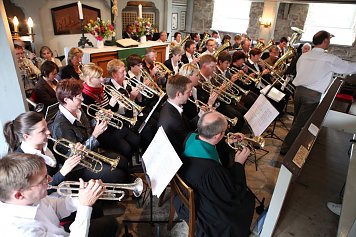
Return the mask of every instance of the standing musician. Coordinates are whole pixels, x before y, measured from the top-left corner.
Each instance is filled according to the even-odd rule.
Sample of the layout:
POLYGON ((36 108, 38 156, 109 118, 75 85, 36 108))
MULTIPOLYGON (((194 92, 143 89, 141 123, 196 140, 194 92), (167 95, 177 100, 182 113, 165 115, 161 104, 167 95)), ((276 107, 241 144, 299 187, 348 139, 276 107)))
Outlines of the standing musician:
POLYGON ((328 32, 323 30, 316 33, 313 37, 314 48, 309 52, 301 55, 297 63, 297 73, 296 78, 292 81, 296 88, 294 95, 294 117, 293 124, 289 132, 285 138, 280 151, 282 155, 286 154, 303 127, 306 123, 317 107, 322 96, 329 86, 333 79, 332 76, 333 73, 350 74, 356 73, 356 63, 347 62, 336 56, 326 52, 330 44, 330 40, 333 36, 328 32))
POLYGON ((216 47, 216 41, 212 38, 211 38, 207 40, 206 43, 206 49, 201 55, 201 56, 206 55, 214 55, 216 47))
POLYGON ((74 47, 70 49, 68 53, 68 65, 61 69, 61 79, 68 79, 72 78, 77 79, 81 79, 82 72, 81 71, 81 66, 82 62, 83 52, 80 48, 76 47, 74 47))
MULTIPOLYGON (((93 64, 85 64, 82 69, 85 81, 83 85, 83 103, 87 105, 94 104, 102 108, 107 109, 115 113, 118 111, 120 104, 118 98, 115 96, 109 95, 104 89, 102 84, 104 81, 103 76, 102 78, 103 71, 100 67, 93 64)), ((106 131, 99 139, 103 146, 109 149, 112 149, 122 154, 128 158, 131 158, 134 153, 138 151, 140 140, 139 136, 137 135, 124 125, 121 129, 114 128, 113 126, 108 126, 106 131), (112 142, 114 138, 116 142, 112 142)))
POLYGON ((193 62, 195 63, 199 62, 199 59, 194 56, 194 55, 196 51, 196 45, 194 41, 189 40, 185 43, 184 48, 185 52, 182 56, 182 57, 181 61, 185 64, 193 62))
MULTIPOLYGON (((110 131, 108 126, 107 121, 96 121, 96 125, 92 127, 89 120, 81 108, 83 100, 82 92, 83 84, 79 81, 70 79, 60 81, 57 87, 56 93, 59 104, 59 110, 55 117, 49 122, 49 128, 54 139, 64 138, 74 143, 78 142, 84 144, 86 148, 94 151, 101 147, 117 149, 127 145, 122 141, 122 137, 110 131)), ((120 160, 116 169, 112 170, 111 169, 110 165, 103 163, 103 170, 97 174, 87 169, 82 168, 82 177, 88 180, 92 178, 99 178, 106 182, 114 183, 123 182, 127 182, 129 178, 127 171, 128 162, 125 156, 120 155, 120 160)), ((112 158, 117 158, 119 154, 108 151, 103 154, 112 158)))
POLYGON ((181 59, 182 59, 183 50, 181 46, 176 46, 172 48, 171 53, 171 57, 164 62, 164 64, 174 75, 178 74, 179 70, 182 65, 181 59))
POLYGON ((7 235, 16 237, 25 236, 31 237, 46 236, 83 236, 96 237, 103 236, 114 237, 118 228, 115 218, 108 216, 90 220, 94 204, 104 192, 105 186, 101 180, 90 180, 86 185, 81 178, 80 181, 79 197, 76 200, 70 197, 62 198, 47 195, 48 184, 52 178, 47 173, 45 163, 42 158, 36 155, 29 154, 11 153, 0 159, 0 207, 1 211, 0 216, 0 227, 3 233, 7 235), (74 221, 70 226, 70 233, 66 232, 64 228, 60 225, 60 219, 69 216, 73 211, 77 211, 74 221))
POLYGON ((216 31, 212 31, 212 35, 211 33, 213 39, 214 39, 216 43, 216 47, 219 47, 222 43, 219 33, 216 31))
MULTIPOLYGON (((192 188, 196 194, 196 215, 197 219, 196 234, 197 237, 216 236, 231 237, 229 236, 248 236, 254 212, 255 203, 253 194, 249 190, 246 183, 244 164, 250 153, 249 149, 245 147, 236 153, 230 167, 225 168, 222 164, 221 157, 216 149, 216 145, 222 140, 227 129, 227 121, 219 112, 209 112, 202 115, 198 123, 198 133, 193 133, 188 136, 184 145, 184 150, 182 158, 183 164, 178 172, 181 178, 192 188)), ((188 220, 186 207, 184 206, 176 199, 174 205, 180 219, 188 220)), ((238 133, 237 140, 243 140, 243 135, 238 133)))

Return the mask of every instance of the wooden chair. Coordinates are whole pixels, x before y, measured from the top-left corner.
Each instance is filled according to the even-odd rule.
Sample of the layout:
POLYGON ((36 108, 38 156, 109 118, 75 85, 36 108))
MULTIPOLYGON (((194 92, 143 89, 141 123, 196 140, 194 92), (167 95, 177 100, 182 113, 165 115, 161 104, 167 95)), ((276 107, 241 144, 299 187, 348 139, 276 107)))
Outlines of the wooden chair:
POLYGON ((188 237, 192 237, 195 236, 195 223, 196 219, 195 210, 195 200, 194 193, 193 189, 188 186, 179 176, 180 175, 176 174, 171 181, 171 187, 170 206, 170 210, 168 226, 168 230, 171 230, 173 226, 173 220, 175 211, 173 201, 175 194, 177 194, 181 202, 188 208, 189 212, 189 221, 188 225, 189 229, 188 233, 188 237))

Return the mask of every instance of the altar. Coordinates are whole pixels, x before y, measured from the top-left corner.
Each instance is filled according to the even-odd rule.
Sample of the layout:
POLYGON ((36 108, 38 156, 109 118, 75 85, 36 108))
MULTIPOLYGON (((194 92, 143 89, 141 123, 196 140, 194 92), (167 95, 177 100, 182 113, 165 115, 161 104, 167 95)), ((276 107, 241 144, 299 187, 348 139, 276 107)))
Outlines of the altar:
MULTIPOLYGON (((82 63, 85 64, 91 62, 96 64, 102 68, 104 72, 104 76, 107 76, 106 66, 109 61, 113 59, 120 59, 125 62, 127 57, 132 54, 136 54, 142 57, 144 56, 147 48, 153 48, 157 53, 157 61, 163 63, 169 56, 169 43, 163 43, 155 41, 148 41, 143 43, 139 44, 139 46, 130 48, 126 48, 113 46, 105 46, 102 48, 96 48, 91 47, 85 48, 81 48, 83 52, 83 56, 82 63)), ((67 61, 67 56, 69 51, 73 46, 64 48, 65 58, 66 63, 67 61)))

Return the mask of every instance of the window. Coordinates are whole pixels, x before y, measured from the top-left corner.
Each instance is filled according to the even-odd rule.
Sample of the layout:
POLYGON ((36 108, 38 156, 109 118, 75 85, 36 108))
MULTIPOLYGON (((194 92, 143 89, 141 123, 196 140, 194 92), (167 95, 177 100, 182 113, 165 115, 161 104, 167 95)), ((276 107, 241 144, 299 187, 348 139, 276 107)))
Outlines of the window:
POLYGON ((304 28, 305 31, 302 36, 302 41, 312 41, 312 38, 315 33, 321 30, 325 30, 336 36, 331 40, 331 44, 346 45, 350 46, 354 42, 356 34, 356 5, 342 4, 326 4, 314 3, 309 5, 309 9, 304 28))
POLYGON ((240 33, 245 33, 247 30, 249 22, 249 16, 251 5, 250 1, 237 0, 233 1, 229 0, 215 0, 214 5, 213 20, 212 25, 212 29, 217 30, 229 32, 240 33))

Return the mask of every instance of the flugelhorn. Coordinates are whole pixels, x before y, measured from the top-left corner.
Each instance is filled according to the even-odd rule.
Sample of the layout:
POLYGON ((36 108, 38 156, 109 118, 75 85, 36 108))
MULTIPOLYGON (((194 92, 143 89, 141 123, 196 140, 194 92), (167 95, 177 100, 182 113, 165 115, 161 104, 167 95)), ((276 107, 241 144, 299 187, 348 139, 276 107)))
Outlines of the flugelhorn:
MULTIPOLYGON (((121 189, 128 190, 132 190, 135 197, 139 197, 142 193, 143 189, 143 182, 141 178, 135 178, 137 179, 133 182, 135 183, 124 184, 108 183, 104 183, 105 187, 105 190, 99 198, 99 199, 104 200, 116 200, 121 201, 125 194, 125 193, 126 192, 121 189)), ((56 189, 58 194, 62 196, 78 197, 78 192, 80 189, 80 182, 70 181, 64 181, 57 186, 53 186, 49 185, 47 189, 56 189)))
POLYGON ((96 173, 100 172, 103 168, 103 166, 102 162, 104 162, 110 165, 112 169, 116 168, 120 160, 119 156, 118 159, 111 159, 100 154, 85 148, 82 150, 75 149, 75 143, 72 142, 64 138, 57 139, 57 140, 50 137, 47 139, 53 140, 54 142, 53 149, 55 153, 65 158, 68 158, 74 155, 78 155, 82 158, 79 164, 85 167, 91 171, 95 173, 96 173), (67 150, 67 151, 59 151, 61 150, 58 146, 62 147, 62 149, 63 150, 67 150), (68 156, 68 150, 70 152, 68 156))
POLYGON ((165 94, 155 81, 153 79, 150 75, 146 70, 141 69, 141 72, 144 79, 149 81, 149 85, 148 86, 152 91, 155 94, 160 97, 161 97, 165 94))
POLYGON ((241 96, 237 96, 225 91, 218 86, 213 85, 211 82, 205 81, 207 82, 199 82, 201 85, 202 89, 210 94, 210 93, 215 92, 218 94, 218 99, 223 102, 230 105, 233 99, 237 102, 239 102, 241 98, 241 96))
POLYGON ((250 92, 247 90, 245 90, 233 82, 228 78, 221 74, 214 72, 214 80, 216 84, 220 85, 224 85, 226 86, 226 90, 232 94, 237 95, 241 92, 242 94, 246 95, 250 92))
POLYGON ((44 108, 44 104, 42 103, 36 103, 31 100, 28 98, 26 98, 26 101, 31 105, 34 107, 34 111, 38 112, 42 112, 42 111, 44 108))
POLYGON ((119 98, 119 103, 123 105, 126 109, 130 110, 134 107, 138 112, 139 113, 145 108, 138 105, 138 104, 128 98, 117 90, 117 89, 110 85, 107 85, 103 84, 104 88, 104 90, 110 95, 119 98))
MULTIPOLYGON (((188 99, 188 100, 196 105, 197 107, 205 112, 214 111, 216 111, 216 108, 209 105, 199 100, 193 100, 189 98, 188 99)), ((222 114, 226 119, 232 126, 235 126, 238 120, 238 118, 236 117, 232 119, 222 114)))
POLYGON ((236 141, 236 134, 230 132, 225 135, 226 139, 225 141, 229 146, 230 147, 235 150, 241 150, 245 147, 249 148, 252 153, 257 147, 257 149, 261 149, 264 148, 265 144, 265 139, 261 136, 256 136, 252 138, 246 137, 245 137, 240 141, 236 141))
POLYGON ((159 73, 160 73, 163 78, 163 75, 168 74, 169 76, 173 76, 174 74, 174 72, 173 72, 169 69, 164 64, 160 62, 154 62, 154 65, 157 66, 158 66, 159 73))

